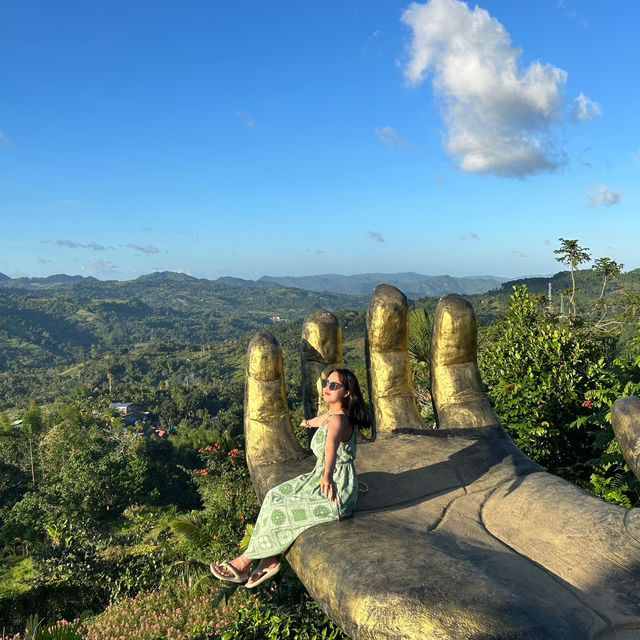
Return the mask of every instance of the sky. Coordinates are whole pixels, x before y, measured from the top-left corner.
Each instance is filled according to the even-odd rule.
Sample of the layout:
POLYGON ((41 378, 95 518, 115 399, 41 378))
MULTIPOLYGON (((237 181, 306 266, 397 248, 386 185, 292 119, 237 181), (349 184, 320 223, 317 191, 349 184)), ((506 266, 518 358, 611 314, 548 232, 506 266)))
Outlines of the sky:
POLYGON ((0 272, 12 277, 65 273, 125 280, 160 269, 203 277, 414 272, 425 274, 520 276, 550 274, 562 268, 553 255, 560 238, 575 239, 596 258, 606 256, 624 264, 624 271, 640 267, 640 99, 638 30, 640 3, 636 0, 510 0, 399 2, 395 0, 253 1, 231 4, 199 0, 3 0, 0 4, 0 272))

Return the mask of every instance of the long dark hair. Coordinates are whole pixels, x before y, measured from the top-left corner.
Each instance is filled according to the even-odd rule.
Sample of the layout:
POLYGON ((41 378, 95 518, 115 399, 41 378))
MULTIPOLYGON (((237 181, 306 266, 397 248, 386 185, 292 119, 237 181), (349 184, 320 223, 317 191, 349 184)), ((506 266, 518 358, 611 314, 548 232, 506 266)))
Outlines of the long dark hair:
POLYGON ((361 429, 370 427, 370 417, 362 395, 359 383, 354 373, 347 369, 340 368, 331 370, 328 375, 334 372, 337 373, 341 383, 349 394, 344 397, 342 401, 342 409, 347 416, 351 424, 361 429))

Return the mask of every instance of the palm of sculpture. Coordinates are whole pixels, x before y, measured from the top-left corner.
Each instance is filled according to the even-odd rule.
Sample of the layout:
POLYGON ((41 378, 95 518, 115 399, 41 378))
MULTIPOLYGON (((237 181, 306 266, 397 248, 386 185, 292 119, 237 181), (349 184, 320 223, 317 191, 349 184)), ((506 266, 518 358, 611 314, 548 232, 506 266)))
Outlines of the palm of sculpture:
MULTIPOLYGON (((428 430, 418 413, 411 389, 407 347, 407 302, 401 291, 383 284, 373 294, 367 318, 367 365, 371 400, 374 410, 375 439, 359 446, 356 469, 369 488, 349 520, 310 527, 296 540, 286 557, 311 594, 336 623, 355 639, 406 638, 515 639, 534 638, 631 640, 640 637, 640 518, 637 513, 604 503, 575 486, 543 471, 520 451, 503 430, 486 397, 476 364, 476 325, 472 307, 459 296, 444 296, 436 312, 431 353, 432 391, 439 430, 428 430)), ((311 468, 313 463, 294 438, 288 417, 280 346, 270 334, 256 334, 249 347, 245 399, 245 430, 249 468, 259 499, 274 485, 311 468)), ((309 418, 320 408, 319 377, 341 362, 340 330, 333 314, 316 311, 305 319, 302 348, 305 412, 309 418)))

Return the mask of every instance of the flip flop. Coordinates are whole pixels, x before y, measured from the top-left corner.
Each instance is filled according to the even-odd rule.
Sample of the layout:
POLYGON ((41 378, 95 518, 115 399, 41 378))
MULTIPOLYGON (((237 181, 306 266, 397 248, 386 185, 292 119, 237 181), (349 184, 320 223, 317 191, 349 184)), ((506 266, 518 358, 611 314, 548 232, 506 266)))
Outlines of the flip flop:
POLYGON ((246 583, 249 577, 248 571, 242 572, 238 571, 230 562, 232 562, 228 560, 218 563, 233 574, 233 576, 229 576, 222 573, 217 569, 213 561, 210 565, 211 573, 217 578, 221 580, 241 584, 246 583))
POLYGON ((278 565, 268 569, 258 569, 254 570, 251 574, 251 578, 259 574, 263 574, 256 580, 250 583, 248 581, 245 585, 246 588, 253 588, 270 579, 274 576, 280 571, 281 567, 281 563, 276 564, 278 565))

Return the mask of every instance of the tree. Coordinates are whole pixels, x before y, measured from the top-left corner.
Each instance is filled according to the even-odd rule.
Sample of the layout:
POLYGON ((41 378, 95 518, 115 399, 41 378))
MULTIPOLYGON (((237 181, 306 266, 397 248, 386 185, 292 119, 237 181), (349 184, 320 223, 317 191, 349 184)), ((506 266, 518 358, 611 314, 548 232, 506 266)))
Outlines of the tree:
POLYGON ((579 247, 577 239, 569 240, 560 237, 561 247, 553 252, 558 255, 557 261, 570 266, 572 286, 570 297, 570 303, 574 316, 576 315, 575 294, 575 280, 574 271, 577 266, 590 260, 590 255, 588 252, 588 247, 579 247))
POLYGON ((587 425, 573 426, 577 416, 588 414, 587 394, 606 385, 608 380, 607 365, 612 359, 606 343, 593 338, 585 328, 570 327, 558 319, 541 311, 539 304, 524 286, 514 288, 507 314, 491 328, 490 344, 485 348, 480 362, 483 379, 489 388, 489 397, 509 433, 524 452, 551 471, 574 481, 585 480, 586 461, 594 456, 591 447, 593 434, 587 432, 587 425))
POLYGON ((430 389, 430 348, 433 323, 433 315, 422 308, 418 308, 409 313, 408 328, 408 349, 414 386, 414 394, 424 418, 432 412, 432 403, 430 389))
POLYGON ((0 412, 0 431, 3 432, 9 432, 11 429, 11 423, 8 417, 2 412, 0 412))
POLYGON ((624 265, 613 260, 607 257, 597 258, 594 264, 593 271, 597 274, 603 276, 603 282, 599 300, 603 298, 608 277, 615 278, 619 276, 624 265))
POLYGON ((41 411, 33 399, 28 409, 24 414, 22 420, 22 432, 28 444, 31 472, 33 485, 35 486, 35 470, 33 453, 34 445, 41 435, 43 427, 43 421, 41 411))

